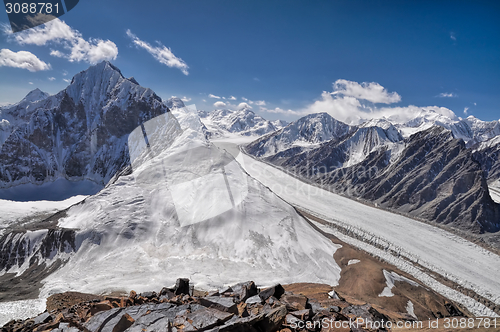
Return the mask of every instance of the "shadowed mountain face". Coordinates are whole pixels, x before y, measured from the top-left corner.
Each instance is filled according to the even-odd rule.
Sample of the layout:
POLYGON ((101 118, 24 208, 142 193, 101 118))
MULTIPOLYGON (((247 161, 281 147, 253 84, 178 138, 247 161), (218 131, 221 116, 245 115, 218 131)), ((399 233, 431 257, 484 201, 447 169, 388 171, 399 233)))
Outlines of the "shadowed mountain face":
POLYGON ((494 176, 498 170, 498 144, 479 152, 474 152, 467 148, 463 140, 456 139, 452 132, 442 127, 435 126, 404 139, 391 124, 384 120, 372 121, 357 127, 352 127, 347 134, 332 135, 329 141, 319 144, 291 144, 279 146, 275 144, 277 133, 271 134, 251 143, 245 147, 246 152, 282 168, 310 182, 316 183, 329 190, 355 198, 362 198, 378 205, 420 218, 444 224, 475 233, 496 232, 500 230, 500 207, 490 197, 484 169, 494 176))
POLYGON ((475 149, 473 154, 474 158, 480 162, 487 176, 487 179, 489 183, 496 181, 500 179, 500 135, 490 140, 482 143, 475 149))
POLYGON ((0 115, 5 121, 2 132, 3 139, 0 143, 0 188, 7 188, 26 183, 41 184, 63 178, 71 181, 90 180, 100 185, 105 185, 114 174, 129 163, 127 137, 129 133, 143 122, 165 113, 169 110, 151 89, 141 87, 134 79, 126 79, 117 68, 108 62, 102 62, 76 75, 69 86, 58 94, 51 96, 41 93, 30 93, 20 104, 0 109, 0 115))

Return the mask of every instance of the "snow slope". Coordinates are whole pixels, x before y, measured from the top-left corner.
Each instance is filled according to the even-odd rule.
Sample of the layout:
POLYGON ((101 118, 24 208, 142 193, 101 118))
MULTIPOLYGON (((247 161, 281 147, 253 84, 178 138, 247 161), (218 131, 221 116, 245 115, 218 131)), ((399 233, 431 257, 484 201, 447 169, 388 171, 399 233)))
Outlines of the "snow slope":
POLYGON ((500 180, 490 184, 489 187, 490 195, 495 202, 500 203, 500 180))
MULTIPOLYGON (((401 133, 406 138, 418 132, 426 130, 436 125, 452 131, 455 138, 462 139, 466 142, 472 144, 488 140, 496 136, 500 135, 500 120, 496 121, 483 121, 471 116, 464 119, 457 116, 453 111, 443 107, 422 107, 410 106, 411 112, 399 112, 397 108, 392 109, 393 113, 383 118, 393 124, 401 133)), ((358 119, 356 123, 360 124, 368 120, 366 119, 358 119)))
POLYGON ((500 304, 500 281, 498 277, 500 270, 500 257, 485 250, 468 241, 442 230, 423 223, 378 209, 367 206, 307 184, 275 168, 260 162, 246 155, 239 154, 237 159, 247 172, 289 203, 309 211, 317 212, 327 217, 329 221, 343 224, 375 238, 398 251, 409 259, 416 260, 422 265, 445 276, 463 286, 474 290, 479 294, 495 302, 500 304))
POLYGON ((18 223, 22 221, 31 221, 39 216, 41 217, 53 214, 58 211, 63 210, 83 200, 88 196, 78 195, 62 201, 48 201, 44 200, 19 202, 21 201, 12 201, 0 199, 0 238, 3 233, 5 228, 10 225, 18 223))
POLYGON ((332 257, 338 247, 315 231, 293 208, 244 172, 231 156, 208 142, 200 131, 201 124, 197 115, 188 112, 176 112, 180 123, 169 113, 144 123, 144 130, 136 130, 128 137, 133 171, 130 175, 120 177, 97 194, 87 198, 85 202, 69 209, 66 217, 60 219, 58 226, 65 229, 76 229, 75 241, 76 253, 55 252, 46 262, 50 264, 58 258, 68 259, 67 264, 43 281, 42 298, 54 293, 71 290, 94 293, 133 289, 140 292, 172 285, 178 277, 189 277, 198 288, 219 287, 244 280, 253 280, 262 286, 277 282, 318 282, 336 285, 340 276, 340 269, 332 257))
POLYGON ((7 302, 0 302, 0 326, 2 326, 10 321, 14 319, 18 320, 22 320, 30 318, 35 317, 46 310, 46 299, 35 299, 33 300, 26 300, 7 302))
MULTIPOLYGON (((226 109, 209 112, 200 111, 199 115, 203 123, 207 128, 209 137, 215 138, 227 136, 231 134, 237 134, 245 136, 259 136, 276 131, 277 129, 271 121, 266 120, 246 107, 235 111, 226 109)), ((282 122, 276 122, 278 126, 282 125, 282 122)))

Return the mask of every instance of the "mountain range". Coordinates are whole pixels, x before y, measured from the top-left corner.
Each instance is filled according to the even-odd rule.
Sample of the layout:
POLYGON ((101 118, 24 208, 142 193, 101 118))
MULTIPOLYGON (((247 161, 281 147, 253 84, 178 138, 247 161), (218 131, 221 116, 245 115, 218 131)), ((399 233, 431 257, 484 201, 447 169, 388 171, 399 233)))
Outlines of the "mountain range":
MULTIPOLYGON (((75 75, 67 88, 53 96, 36 89, 17 104, 0 108, 0 199, 27 200, 35 190, 41 199, 56 193, 70 195, 87 194, 85 199, 41 220, 28 218, 7 224, 0 232, 0 284, 7 285, 0 292, 20 298, 40 297, 71 290, 98 293, 135 289, 140 292, 172 284, 180 276, 187 276, 203 289, 223 286, 251 279, 262 286, 280 283, 325 283, 354 289, 363 297, 370 288, 370 301, 392 306, 394 311, 438 316, 438 309, 413 309, 413 303, 424 306, 431 302, 422 299, 437 296, 432 290, 388 270, 395 267, 364 255, 321 229, 307 217, 264 184, 242 164, 247 155, 233 155, 224 149, 224 140, 253 141, 241 148, 243 152, 290 174, 306 182, 359 201, 425 221, 450 226, 467 234, 498 234, 500 227, 500 205, 492 199, 489 188, 500 180, 500 140, 499 123, 446 116, 434 109, 425 110, 411 118, 388 117, 346 124, 325 113, 311 114, 292 122, 266 120, 247 107, 237 110, 199 111, 174 97, 164 101, 150 89, 142 87, 133 77, 125 78, 117 67, 105 61, 75 75), (357 279, 356 263, 371 274, 363 280, 357 279), (338 256, 341 249, 358 257, 350 261, 338 256), (405 293, 390 293, 395 284, 405 293), (398 303, 385 299, 396 295, 398 303)), ((450 309, 440 295, 433 302, 450 309)), ((491 237, 488 243, 500 246, 499 237, 491 237)), ((496 312, 500 312, 495 303, 487 302, 496 312)))
POLYGON ((438 122, 432 113, 403 123, 392 120, 395 124, 386 119, 372 119, 355 126, 350 126, 334 119, 325 113, 306 116, 273 133, 264 136, 244 147, 245 151, 250 154, 324 188, 357 199, 363 199, 373 204, 419 218, 448 225, 473 233, 494 233, 500 230, 500 206, 490 198, 488 184, 500 179, 498 156, 500 147, 498 139, 498 121, 484 122, 471 117, 455 121, 441 115, 438 122))
POLYGON ((40 184, 53 182, 58 179, 64 179, 74 183, 78 181, 90 181, 102 188, 121 169, 129 163, 127 143, 127 135, 143 122, 165 113, 169 110, 151 89, 143 88, 132 78, 126 79, 118 69, 108 62, 103 62, 75 76, 67 88, 52 96, 37 90, 30 92, 20 103, 0 109, 0 115, 2 119, 2 131, 0 145, 0 188, 8 188, 24 184, 40 184))
MULTIPOLYGON (((149 89, 139 86, 135 80, 124 78, 118 69, 108 62, 104 62, 76 75, 66 89, 53 96, 40 95, 45 99, 30 102, 25 122, 19 120, 2 146, 2 155, 10 158, 1 159, 3 186, 32 182, 41 183, 61 177, 69 181, 97 181, 105 187, 97 193, 41 222, 33 222, 8 228, 0 238, 0 277, 15 274, 16 285, 8 284, 20 294, 41 286, 37 283, 43 278, 42 297, 61 291, 74 289, 95 293, 126 288, 142 291, 175 282, 179 275, 196 277, 198 285, 218 287, 250 278, 262 284, 278 282, 325 282, 336 284, 340 276, 340 270, 332 255, 338 247, 314 229, 289 205, 243 171, 232 156, 214 146, 207 138, 198 114, 186 108, 170 108, 165 105, 176 101, 163 101, 149 89), (145 280, 144 275, 154 276, 145 280)), ((2 111, 11 115, 22 104, 2 111)))

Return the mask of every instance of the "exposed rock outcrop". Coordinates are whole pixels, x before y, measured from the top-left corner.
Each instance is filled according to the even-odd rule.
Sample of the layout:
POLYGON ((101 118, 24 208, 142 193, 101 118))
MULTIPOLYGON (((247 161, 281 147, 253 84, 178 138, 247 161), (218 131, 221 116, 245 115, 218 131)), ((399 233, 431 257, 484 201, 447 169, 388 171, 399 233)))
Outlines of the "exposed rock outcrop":
MULTIPOLYGON (((152 292, 138 294, 132 290, 129 296, 115 297, 109 296, 105 297, 71 293, 57 294, 47 300, 51 305, 49 310, 34 318, 21 321, 11 321, 2 328, 1 332, 54 331, 69 332, 84 331, 88 332, 107 331, 119 332, 202 331, 210 332, 235 331, 268 332, 281 331, 387 331, 388 323, 403 320, 413 321, 418 318, 400 313, 385 311, 362 302, 329 297, 327 294, 303 295, 301 289, 310 294, 315 285, 289 285, 297 291, 286 291, 280 284, 260 291, 253 282, 241 283, 221 291, 205 292, 185 292, 189 287, 187 279, 180 279, 175 288, 164 288, 160 293, 152 292), (73 296, 85 301, 71 306, 73 296), (57 297, 59 305, 55 307, 53 297, 57 297), (70 299, 62 301, 66 296, 70 299)), ((443 312, 436 313, 436 317, 462 315, 461 311, 452 303, 448 303, 448 307, 443 306, 443 312)))

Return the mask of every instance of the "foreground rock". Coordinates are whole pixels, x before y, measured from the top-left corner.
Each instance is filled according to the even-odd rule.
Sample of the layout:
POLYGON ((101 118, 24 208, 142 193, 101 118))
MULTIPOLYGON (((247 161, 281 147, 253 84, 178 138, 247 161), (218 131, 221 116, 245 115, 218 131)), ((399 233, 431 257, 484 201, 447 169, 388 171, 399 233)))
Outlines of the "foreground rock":
MULTIPOLYGON (((75 293, 67 293, 54 295, 47 300, 49 310, 34 318, 22 321, 11 321, 2 328, 1 332, 49 331, 74 332, 78 331, 93 332, 146 332, 177 331, 181 332, 200 331, 219 332, 242 331, 283 331, 387 331, 382 327, 401 318, 398 313, 381 312, 369 304, 349 301, 341 298, 333 291, 328 294, 310 295, 310 287, 307 297, 295 287, 295 292, 286 291, 286 287, 278 284, 265 289, 258 289, 252 281, 238 284, 223 290, 210 292, 199 292, 190 287, 188 279, 179 279, 174 288, 163 288, 159 293, 149 292, 138 294, 132 290, 129 296, 117 297, 105 297, 75 293), (79 299, 85 301, 72 305, 79 299)), ((461 315, 460 311, 455 307, 455 314, 461 315)), ((410 321, 415 319, 408 317, 410 321)))

